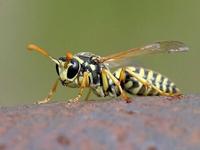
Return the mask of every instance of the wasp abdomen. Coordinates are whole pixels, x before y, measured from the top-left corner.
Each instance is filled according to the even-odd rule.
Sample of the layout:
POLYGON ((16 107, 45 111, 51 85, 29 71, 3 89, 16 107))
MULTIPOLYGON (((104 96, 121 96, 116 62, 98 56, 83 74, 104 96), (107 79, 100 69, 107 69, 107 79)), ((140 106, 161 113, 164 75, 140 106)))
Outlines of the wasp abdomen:
MULTIPOLYGON (((145 81, 156 87, 158 89, 164 93, 171 95, 180 93, 179 89, 176 87, 174 83, 170 81, 167 77, 164 76, 159 73, 155 72, 151 70, 137 67, 125 67, 130 71, 134 73, 144 80, 145 81)), ((149 95, 147 96, 154 95, 162 95, 162 93, 157 90, 156 90, 151 86, 147 87, 145 84, 140 81, 135 77, 130 74, 129 72, 125 71, 125 80, 121 82, 121 85, 124 90, 130 94, 137 95, 149 95)), ((119 79, 120 73, 122 69, 118 69, 118 70, 114 72, 114 76, 119 79)))

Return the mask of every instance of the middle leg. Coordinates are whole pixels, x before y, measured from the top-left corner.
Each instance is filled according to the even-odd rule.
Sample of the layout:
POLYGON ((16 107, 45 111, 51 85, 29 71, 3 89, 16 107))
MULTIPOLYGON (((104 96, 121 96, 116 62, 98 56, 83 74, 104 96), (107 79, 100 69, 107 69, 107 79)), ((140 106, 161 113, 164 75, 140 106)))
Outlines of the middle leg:
POLYGON ((70 99, 69 102, 75 102, 79 101, 79 100, 83 93, 84 88, 88 87, 89 83, 88 79, 89 81, 88 77, 89 73, 88 72, 84 72, 83 74, 83 78, 81 82, 80 89, 78 96, 73 99, 70 99))

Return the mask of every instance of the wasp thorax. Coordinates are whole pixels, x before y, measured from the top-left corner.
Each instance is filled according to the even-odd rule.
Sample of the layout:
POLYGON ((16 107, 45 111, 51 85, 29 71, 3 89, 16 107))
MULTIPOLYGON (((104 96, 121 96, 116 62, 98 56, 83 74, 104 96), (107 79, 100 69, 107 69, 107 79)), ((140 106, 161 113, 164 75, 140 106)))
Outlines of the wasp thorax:
POLYGON ((74 58, 73 58, 69 61, 65 59, 67 58, 63 57, 60 57, 59 60, 60 64, 58 64, 60 65, 56 64, 56 70, 58 75, 60 76, 61 80, 72 81, 76 78, 80 70, 80 63, 74 58))

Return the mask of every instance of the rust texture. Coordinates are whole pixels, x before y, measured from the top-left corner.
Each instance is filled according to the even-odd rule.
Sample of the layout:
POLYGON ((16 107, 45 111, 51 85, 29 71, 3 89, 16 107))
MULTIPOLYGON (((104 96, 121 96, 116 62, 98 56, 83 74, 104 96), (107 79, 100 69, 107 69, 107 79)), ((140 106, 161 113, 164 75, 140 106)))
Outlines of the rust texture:
POLYGON ((0 107, 0 150, 20 150, 24 149, 35 150, 40 150, 79 149, 86 150, 93 149, 97 150, 104 149, 114 150, 118 149, 155 150, 171 150, 178 149, 183 150, 200 149, 200 96, 196 95, 188 95, 179 100, 177 99, 171 99, 164 97, 134 97, 134 101, 128 104, 125 102, 120 100, 98 101, 89 101, 70 104, 70 105, 64 102, 52 103, 41 105, 35 105, 12 107, 0 107))

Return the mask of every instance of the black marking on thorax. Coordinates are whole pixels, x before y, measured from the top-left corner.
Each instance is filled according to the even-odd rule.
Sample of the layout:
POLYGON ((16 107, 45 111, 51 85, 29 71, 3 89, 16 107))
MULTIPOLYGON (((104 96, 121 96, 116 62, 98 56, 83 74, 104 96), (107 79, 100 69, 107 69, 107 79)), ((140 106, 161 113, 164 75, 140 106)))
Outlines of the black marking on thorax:
POLYGON ((97 56, 91 53, 81 53, 77 55, 82 61, 83 59, 83 63, 81 65, 81 69, 80 71, 82 75, 83 73, 83 72, 87 71, 91 73, 92 75, 92 79, 89 78, 90 82, 90 84, 97 84, 100 82, 100 85, 102 81, 101 80, 101 67, 102 69, 101 65, 92 59, 94 57, 95 57, 97 56), (92 83, 91 83, 91 79, 94 82, 92 83), (93 68, 90 66, 93 65, 93 68))

